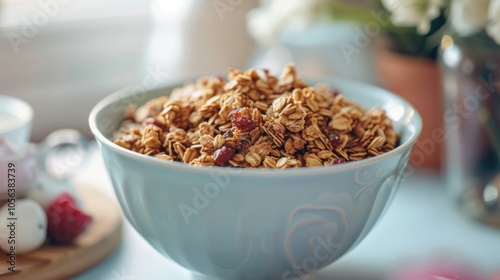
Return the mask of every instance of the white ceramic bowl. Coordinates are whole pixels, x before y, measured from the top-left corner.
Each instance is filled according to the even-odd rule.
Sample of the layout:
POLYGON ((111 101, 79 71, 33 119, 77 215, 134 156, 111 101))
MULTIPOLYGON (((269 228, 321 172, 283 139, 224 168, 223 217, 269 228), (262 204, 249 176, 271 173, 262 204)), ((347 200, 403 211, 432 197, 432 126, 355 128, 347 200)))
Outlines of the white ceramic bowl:
POLYGON ((282 170, 242 169, 215 167, 195 167, 138 154, 115 145, 110 140, 112 133, 119 127, 125 108, 130 104, 140 105, 153 98, 170 93, 172 86, 144 92, 139 92, 135 86, 118 91, 97 104, 90 114, 90 126, 101 147, 106 166, 125 215, 140 234, 160 253, 193 272, 194 278, 213 279, 302 279, 339 258, 361 241, 371 229, 387 206, 404 172, 411 150, 421 131, 421 118, 414 108, 404 100, 382 89, 349 81, 330 79, 329 83, 342 91, 346 98, 357 102, 366 108, 379 106, 385 109, 401 136, 400 145, 393 151, 370 159, 333 166, 282 170))
POLYGON ((14 97, 8 96, 0 95, 0 137, 6 138, 11 142, 16 144, 19 148, 24 148, 28 142, 31 130, 33 115, 33 111, 30 105, 24 101, 14 97))
MULTIPOLYGON (((9 186, 14 186, 17 198, 21 198, 28 194, 35 184, 37 175, 37 171, 36 162, 34 156, 29 150, 28 143, 31 131, 33 116, 33 111, 30 105, 24 101, 15 97, 0 95, 0 204, 9 198, 9 186), (7 170, 10 170, 8 175, 7 170)), ((10 195, 13 195, 11 190, 10 195)))

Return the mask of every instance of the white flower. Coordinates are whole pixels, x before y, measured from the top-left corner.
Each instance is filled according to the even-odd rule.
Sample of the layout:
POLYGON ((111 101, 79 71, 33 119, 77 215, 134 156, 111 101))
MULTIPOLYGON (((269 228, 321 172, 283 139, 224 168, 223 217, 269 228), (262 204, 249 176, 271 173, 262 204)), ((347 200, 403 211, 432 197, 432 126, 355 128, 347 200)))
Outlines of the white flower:
POLYGON ((446 6, 448 2, 447 0, 382 0, 382 3, 387 10, 392 13, 391 20, 394 25, 404 27, 417 27, 417 32, 420 34, 426 34, 430 31, 432 19, 433 20, 440 16, 442 8, 446 6))
POLYGON ((468 36, 473 34, 485 28, 488 21, 488 9, 490 4, 490 0, 453 0, 451 6, 451 11, 450 18, 452 26, 457 33, 462 36, 468 36))
POLYGON ((496 41, 496 43, 500 45, 500 0, 491 0, 490 7, 489 5, 488 17, 489 21, 490 21, 486 28, 487 33, 496 41))
POLYGON ((249 12, 247 20, 248 26, 248 32, 262 45, 271 45, 277 42, 281 31, 287 27, 304 28, 320 18, 328 12, 328 7, 331 3, 331 0, 262 0, 260 7, 249 12))

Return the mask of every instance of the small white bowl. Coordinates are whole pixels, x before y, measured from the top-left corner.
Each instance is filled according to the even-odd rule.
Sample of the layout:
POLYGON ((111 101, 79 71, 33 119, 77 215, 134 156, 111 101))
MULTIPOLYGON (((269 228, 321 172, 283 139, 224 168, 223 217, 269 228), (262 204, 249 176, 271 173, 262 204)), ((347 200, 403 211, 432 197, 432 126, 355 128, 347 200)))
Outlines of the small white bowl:
POLYGON ((0 95, 0 201, 8 200, 15 193, 16 198, 20 198, 28 194, 36 182, 37 170, 35 157, 30 151, 28 144, 31 131, 33 116, 33 110, 29 104, 19 99, 13 97, 0 95))
POLYGON ((0 137, 5 138, 14 143, 22 149, 28 142, 31 130, 33 115, 33 111, 30 105, 20 99, 8 96, 0 95, 0 137))
POLYGON ((410 152, 420 133, 422 125, 420 116, 410 104, 401 98, 380 88, 338 79, 329 79, 328 83, 341 90, 345 97, 367 108, 378 106, 384 108, 401 136, 400 145, 394 150, 374 158, 327 167, 316 167, 281 170, 241 169, 214 167, 194 167, 182 163, 163 160, 135 153, 115 145, 110 139, 113 132, 119 128, 124 111, 129 104, 140 105, 153 98, 169 94, 173 87, 165 87, 143 93, 137 91, 137 87, 131 87, 118 91, 97 104, 90 114, 90 127, 101 147, 106 167, 111 177, 115 191, 126 216, 141 235, 160 253, 193 272, 193 277, 207 279, 302 279, 339 258, 361 241, 371 229, 388 204, 405 170, 410 152))

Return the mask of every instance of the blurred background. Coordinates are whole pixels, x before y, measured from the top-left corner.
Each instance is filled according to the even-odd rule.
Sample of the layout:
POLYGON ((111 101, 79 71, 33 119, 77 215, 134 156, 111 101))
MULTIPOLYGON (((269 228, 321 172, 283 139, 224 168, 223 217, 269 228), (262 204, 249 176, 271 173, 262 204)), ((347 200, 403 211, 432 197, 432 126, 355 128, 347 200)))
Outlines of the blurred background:
POLYGON ((0 76, 1 93, 17 96, 29 102, 34 108, 36 117, 33 133, 33 140, 38 141, 57 128, 68 127, 87 129, 87 118, 91 108, 103 97, 127 85, 138 83, 147 75, 156 75, 158 81, 165 82, 225 71, 228 66, 245 67, 253 51, 254 43, 246 33, 245 15, 258 1, 246 1, 232 12, 224 15, 224 20, 220 20, 210 1, 194 1, 112 0, 103 2, 74 0, 61 1, 15 0, 1 0, 0 5, 0 64, 2 68, 0 76))
MULTIPOLYGON (((413 153, 411 168, 433 180, 416 179, 412 183, 416 188, 424 184, 422 191, 411 190, 400 204, 422 223, 416 236, 424 236, 426 249, 416 260, 426 270, 426 263, 441 252, 437 247, 447 236, 435 239, 423 227, 428 216, 420 216, 421 206, 434 195, 447 197, 434 203, 439 204, 454 200, 454 207, 439 210, 449 214, 433 219, 430 232, 452 234, 451 255, 459 248, 465 259, 475 259, 471 266, 479 266, 490 275, 500 268, 499 243, 489 244, 470 241, 478 238, 498 242, 500 219, 500 94, 500 1, 494 0, 210 0, 0 0, 0 94, 17 96, 31 104, 35 112, 32 140, 39 141, 55 130, 61 128, 75 128, 90 136, 87 120, 91 108, 105 96, 130 84, 143 83, 150 76, 155 83, 145 87, 191 79, 204 75, 218 75, 230 67, 244 69, 250 67, 268 68, 276 74, 287 62, 294 61, 301 76, 307 80, 333 76, 380 85, 404 97, 414 104, 423 116, 424 131, 413 153), (462 221, 457 217, 472 217, 490 226, 482 226, 462 221), (414 196, 423 200, 418 203, 406 205, 414 196), (475 251, 468 257, 467 249, 475 246, 475 251), (440 227, 451 227, 447 232, 440 227)), ((379 252, 365 252, 360 259, 375 264, 379 252)), ((406 243, 401 240, 397 252, 403 257, 406 243)), ((447 265, 448 269, 456 271, 461 265, 447 265)), ((405 216, 393 216, 395 222, 405 216)), ((478 279, 465 277, 449 279, 478 279)))
MULTIPOLYGON (((303 26, 280 30, 266 19, 262 19, 263 29, 276 33, 276 42, 260 45, 247 31, 247 17, 249 12, 260 4, 258 0, 208 1, 129 0, 97 2, 74 0, 59 1, 15 0, 1 0, 0 5, 0 24, 1 30, 0 51, 2 70, 0 84, 2 92, 23 98, 35 107, 36 118, 32 140, 40 140, 55 128, 70 127, 85 128, 89 111, 98 100, 116 90, 131 84, 140 82, 151 71, 158 72, 162 83, 225 72, 227 67, 242 68, 253 66, 279 70, 285 62, 296 61, 303 77, 334 75, 375 83, 369 46, 361 48, 346 61, 338 44, 345 42, 353 44, 356 40, 352 22, 304 22, 303 26)), ((373 4, 374 1, 356 1, 373 4)))

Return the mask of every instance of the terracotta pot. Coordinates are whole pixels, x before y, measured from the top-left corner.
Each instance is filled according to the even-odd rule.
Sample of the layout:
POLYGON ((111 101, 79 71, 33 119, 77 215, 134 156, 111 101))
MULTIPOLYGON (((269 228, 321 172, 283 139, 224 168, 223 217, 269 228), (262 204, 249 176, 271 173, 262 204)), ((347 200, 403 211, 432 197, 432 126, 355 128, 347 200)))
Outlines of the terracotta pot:
POLYGON ((381 86, 403 97, 415 106, 422 116, 423 122, 423 130, 419 140, 414 149, 411 158, 411 163, 414 168, 418 168, 431 169, 436 171, 440 171, 443 159, 443 141, 436 141, 436 133, 443 133, 443 102, 441 78, 439 67, 437 62, 433 60, 422 58, 403 55, 381 48, 376 51, 375 60, 375 69, 378 76, 378 80, 381 86))

